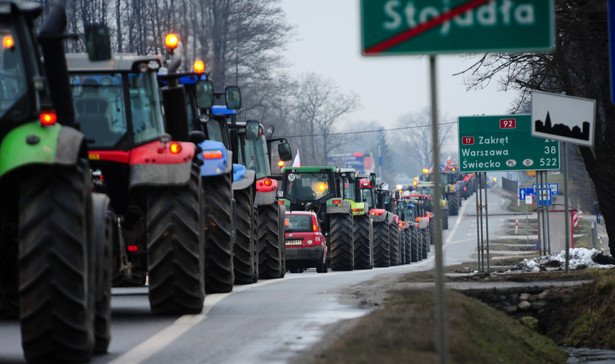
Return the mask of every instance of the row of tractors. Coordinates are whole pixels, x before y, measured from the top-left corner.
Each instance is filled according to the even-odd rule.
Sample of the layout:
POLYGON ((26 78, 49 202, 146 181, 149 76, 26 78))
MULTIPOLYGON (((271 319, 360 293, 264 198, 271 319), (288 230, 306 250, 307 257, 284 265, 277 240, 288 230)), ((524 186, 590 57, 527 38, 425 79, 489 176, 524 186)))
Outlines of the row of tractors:
POLYGON ((276 145, 281 160, 293 158, 287 140, 276 138, 256 120, 236 121, 236 110, 242 106, 239 87, 227 87, 217 94, 201 63, 196 63, 191 72, 180 72, 182 47, 175 36, 168 38, 169 56, 111 55, 108 30, 93 24, 86 29, 86 54, 64 54, 66 6, 63 0, 54 1, 38 35, 34 31, 34 21, 43 11, 38 5, 2 0, 0 7, 0 30, 3 41, 0 59, 0 183, 2 190, 0 208, 0 314, 20 318, 23 353, 27 361, 86 361, 94 353, 106 352, 110 341, 111 286, 147 286, 151 311, 156 314, 194 314, 202 311, 206 293, 230 292, 235 284, 249 284, 261 279, 284 277, 286 271, 283 227, 284 207, 278 203, 276 180, 271 178, 271 146, 276 145))
POLYGON ((328 245, 327 265, 334 271, 347 271, 355 269, 371 269, 375 267, 387 267, 415 262, 426 258, 432 244, 433 226, 428 199, 417 195, 401 196, 399 192, 383 189, 376 185, 376 175, 357 176, 355 170, 351 169, 326 166, 311 166, 307 167, 287 167, 282 169, 282 185, 279 194, 287 211, 306 210, 316 212, 328 245))

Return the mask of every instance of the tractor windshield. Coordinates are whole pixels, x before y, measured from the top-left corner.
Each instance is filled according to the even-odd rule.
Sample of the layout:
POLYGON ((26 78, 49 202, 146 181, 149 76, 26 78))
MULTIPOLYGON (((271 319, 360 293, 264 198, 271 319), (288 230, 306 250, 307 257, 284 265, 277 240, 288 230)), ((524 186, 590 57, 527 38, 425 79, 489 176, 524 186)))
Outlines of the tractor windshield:
POLYGON ((316 200, 334 192, 330 189, 329 178, 329 173, 323 172, 304 172, 302 173, 288 173, 286 177, 287 179, 285 195, 294 197, 298 200, 316 200))
POLYGON ((164 131, 157 85, 153 73, 124 74, 118 73, 111 73, 72 75, 70 80, 73 92, 73 100, 76 113, 76 118, 91 147, 98 148, 114 148, 123 140, 131 140, 133 144, 143 144, 159 137, 164 131), (128 95, 130 106, 126 108, 126 99, 128 95))
POLYGON ((268 155, 267 146, 265 138, 261 135, 257 140, 252 140, 243 139, 243 153, 240 153, 239 157, 240 159, 239 163, 244 164, 247 168, 256 172, 256 178, 258 179, 270 176, 271 174, 270 165, 268 155))
POLYGON ((24 68, 25 64, 23 57, 24 51, 21 46, 13 28, 4 23, 0 23, 0 37, 2 40, 2 46, 0 56, 0 116, 4 117, 7 115, 16 114, 23 115, 27 114, 27 106, 24 99, 27 93, 27 79, 24 68))
POLYGON ((366 189, 361 189, 362 199, 362 201, 366 203, 370 208, 374 208, 375 207, 375 203, 373 199, 373 196, 372 189, 368 188, 364 188, 366 189))

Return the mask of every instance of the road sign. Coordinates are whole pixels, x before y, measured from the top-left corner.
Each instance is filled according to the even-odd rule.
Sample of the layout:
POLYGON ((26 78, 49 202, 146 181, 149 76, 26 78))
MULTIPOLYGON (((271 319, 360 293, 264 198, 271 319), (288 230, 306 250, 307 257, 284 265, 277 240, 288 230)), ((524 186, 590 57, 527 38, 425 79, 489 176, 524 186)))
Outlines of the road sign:
POLYGON ((536 91, 532 91, 531 111, 532 119, 532 135, 563 141, 586 146, 593 146, 594 134, 594 125, 596 104, 595 100, 550 93, 536 91))
MULTIPOLYGON (((541 187, 542 188, 549 188, 551 191, 551 195, 559 195, 559 187, 558 183, 550 183, 546 184, 542 184, 541 187)), ((535 193, 537 189, 538 184, 532 184, 532 191, 535 193)))
POLYGON ((538 193, 538 204, 539 206, 548 205, 552 205, 552 199, 551 190, 548 188, 541 188, 537 191, 538 193))
POLYGON ((518 51, 551 51, 554 47, 554 0, 525 0, 519 3, 508 0, 449 0, 445 1, 421 0, 408 1, 392 0, 361 0, 362 54, 367 55, 406 54, 421 54, 518 51))
POLYGON ((531 196, 535 194, 535 190, 531 188, 519 188, 519 200, 525 200, 526 196, 531 196))
POLYGON ((531 115, 504 115, 502 116, 475 116, 458 118, 460 167, 460 171, 469 172, 500 171, 529 170, 558 170, 560 162, 559 157, 559 145, 557 141, 534 137, 531 134, 531 115))

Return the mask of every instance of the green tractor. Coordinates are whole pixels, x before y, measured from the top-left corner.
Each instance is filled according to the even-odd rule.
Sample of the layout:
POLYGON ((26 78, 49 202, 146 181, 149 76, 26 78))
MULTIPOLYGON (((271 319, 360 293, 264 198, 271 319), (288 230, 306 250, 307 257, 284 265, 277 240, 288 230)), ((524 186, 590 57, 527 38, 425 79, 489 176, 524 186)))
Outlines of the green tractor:
MULTIPOLYGON (((311 210, 316 212, 321 222, 323 231, 328 240, 330 256, 329 261, 332 270, 353 270, 355 266, 355 245, 354 231, 355 215, 362 216, 365 210, 364 202, 357 202, 357 195, 360 191, 354 170, 315 166, 317 167, 288 167, 282 169, 283 177, 281 194, 287 211, 302 210, 311 210)), ((361 219, 356 220, 369 223, 369 219, 361 219)))
MULTIPOLYGON (((2 41, 0 52, 0 238, 0 314, 19 317, 23 350, 26 361, 51 362, 88 361, 93 352, 106 352, 110 341, 110 276, 111 224, 107 207, 109 202, 106 196, 92 193, 92 177, 89 168, 86 139, 77 126, 71 99, 63 44, 66 19, 65 2, 53 1, 38 36, 34 34, 34 21, 43 13, 39 4, 0 0, 0 34, 2 41)), ((97 57, 93 51, 89 57, 97 57)))
MULTIPOLYGON (((450 208, 449 201, 456 201, 457 199, 448 200, 443 190, 440 201, 442 218, 442 229, 449 229, 449 220, 450 208)), ((433 195, 434 187, 435 187, 433 182, 418 182, 413 193, 413 194, 424 195, 429 197, 430 205, 431 203, 431 196, 433 195)), ((428 211, 432 211, 431 206, 428 211)))

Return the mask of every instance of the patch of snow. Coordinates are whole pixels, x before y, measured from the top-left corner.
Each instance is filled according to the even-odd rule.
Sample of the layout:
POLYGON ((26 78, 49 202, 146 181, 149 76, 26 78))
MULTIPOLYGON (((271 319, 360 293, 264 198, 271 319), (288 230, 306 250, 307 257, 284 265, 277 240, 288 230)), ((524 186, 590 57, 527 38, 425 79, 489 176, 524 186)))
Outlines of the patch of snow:
MULTIPOLYGON (((525 259, 515 267, 510 270, 512 271, 527 271, 531 272, 565 270, 565 250, 563 250, 558 254, 529 259, 525 259)), ((577 270, 591 268, 613 268, 615 265, 609 264, 600 264, 595 262, 593 258, 603 253, 595 249, 577 248, 569 249, 569 270, 577 270)))

